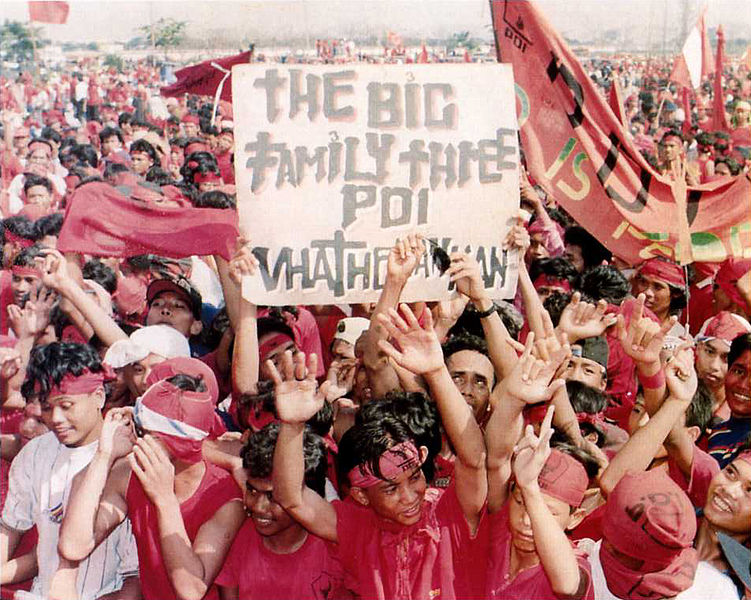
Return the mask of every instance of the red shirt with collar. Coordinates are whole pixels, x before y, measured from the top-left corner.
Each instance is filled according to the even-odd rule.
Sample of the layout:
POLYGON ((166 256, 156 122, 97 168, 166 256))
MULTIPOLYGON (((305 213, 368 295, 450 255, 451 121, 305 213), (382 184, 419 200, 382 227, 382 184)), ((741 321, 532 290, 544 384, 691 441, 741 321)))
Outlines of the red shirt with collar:
POLYGON ((429 487, 426 493, 420 520, 414 525, 407 527, 382 519, 371 509, 359 506, 353 501, 333 501, 337 516, 338 554, 346 573, 345 586, 363 598, 382 600, 480 598, 484 584, 486 545, 487 538, 478 533, 473 538, 456 496, 455 486, 444 491, 429 487))
MULTIPOLYGON (((541 563, 535 566, 519 572, 513 580, 509 580, 510 558, 512 539, 509 518, 509 501, 501 510, 490 515, 487 521, 490 532, 490 552, 488 565, 487 586, 487 593, 486 597, 492 599, 517 600, 558 600, 559 596, 554 593, 547 575, 541 563)), ((594 600, 594 590, 592 584, 590 567, 585 555, 576 551, 577 560, 581 574, 586 574, 588 581, 587 589, 582 598, 586 600, 594 600)))

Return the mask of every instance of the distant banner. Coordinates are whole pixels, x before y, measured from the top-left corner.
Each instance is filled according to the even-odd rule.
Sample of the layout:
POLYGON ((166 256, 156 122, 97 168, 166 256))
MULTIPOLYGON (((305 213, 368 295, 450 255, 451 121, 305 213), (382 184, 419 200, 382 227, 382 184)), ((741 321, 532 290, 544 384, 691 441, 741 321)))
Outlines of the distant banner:
POLYGON ((54 24, 62 24, 66 23, 69 11, 69 3, 65 1, 57 1, 49 0, 47 1, 29 1, 28 5, 30 21, 54 24))
MULTIPOLYGON (((503 241, 519 207, 517 131, 512 71, 508 65, 405 65, 401 66, 245 65, 233 67, 236 183, 240 216, 261 265, 261 275, 245 280, 242 293, 255 303, 273 305, 375 302, 384 282, 388 254, 395 241, 416 230, 450 253, 459 250, 473 254, 480 263, 486 287, 494 298, 513 297, 517 273, 516 255, 503 249, 503 241)), ((432 261, 430 247, 401 295, 405 301, 446 299, 451 286, 432 261)))
POLYGON ((580 223, 616 255, 633 264, 654 256, 662 256, 685 263, 694 261, 721 261, 728 257, 751 257, 751 183, 748 174, 693 188, 673 184, 669 177, 660 175, 645 161, 613 111, 563 40, 545 19, 534 3, 520 0, 491 0, 494 27, 499 60, 513 65, 522 143, 529 170, 535 180, 552 191, 557 201, 580 223))

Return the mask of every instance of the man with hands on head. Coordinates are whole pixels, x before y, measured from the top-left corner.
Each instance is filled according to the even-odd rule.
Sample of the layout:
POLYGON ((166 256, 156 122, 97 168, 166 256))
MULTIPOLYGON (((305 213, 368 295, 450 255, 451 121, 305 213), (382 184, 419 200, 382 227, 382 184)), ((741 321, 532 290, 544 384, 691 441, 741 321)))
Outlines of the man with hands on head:
POLYGON ((392 309, 378 318, 381 328, 399 344, 400 351, 384 338, 379 343, 380 349, 401 367, 424 378, 442 416, 447 433, 457 452, 455 484, 443 493, 427 486, 421 467, 427 456, 426 447, 417 448, 406 427, 396 418, 393 427, 374 423, 355 425, 344 436, 361 436, 363 443, 352 446, 361 453, 348 475, 352 501, 329 503, 303 484, 304 470, 302 443, 305 422, 322 406, 328 382, 317 389, 314 375, 317 357, 312 356, 306 370, 305 356, 285 354, 281 374, 270 365, 276 387, 276 404, 281 423, 275 454, 273 475, 275 500, 311 533, 339 545, 339 556, 356 593, 363 597, 378 598, 413 597, 469 597, 476 594, 467 581, 471 576, 484 574, 484 564, 469 551, 482 514, 486 494, 485 451, 481 433, 469 407, 453 384, 444 363, 439 341, 432 328, 432 317, 426 313, 423 329, 409 307, 402 305, 402 315, 392 309))

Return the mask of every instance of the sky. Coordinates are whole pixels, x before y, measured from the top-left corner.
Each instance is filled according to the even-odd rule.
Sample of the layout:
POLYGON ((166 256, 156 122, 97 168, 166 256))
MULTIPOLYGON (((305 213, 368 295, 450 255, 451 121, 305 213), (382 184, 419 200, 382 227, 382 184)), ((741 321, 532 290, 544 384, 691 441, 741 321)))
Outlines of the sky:
MULTIPOLYGON (((389 29, 408 37, 447 37, 455 32, 469 30, 474 36, 490 39, 489 2, 485 0, 259 0, 230 1, 222 0, 183 1, 163 0, 152 2, 121 0, 72 0, 68 23, 61 25, 44 25, 44 36, 57 41, 125 41, 137 35, 137 27, 162 17, 188 21, 188 35, 198 37, 205 30, 227 30, 251 40, 261 34, 268 38, 275 30, 281 39, 287 35, 341 37, 369 33, 381 36, 389 29)), ((617 29, 638 42, 662 36, 663 23, 676 35, 681 3, 686 1, 695 15, 701 5, 708 5, 707 24, 711 29, 723 21, 727 37, 748 37, 751 30, 751 11, 747 0, 538 0, 545 14, 555 27, 568 38, 588 39, 600 30, 617 29)), ((25 21, 28 15, 26 3, 18 0, 1 0, 0 18, 25 21)))

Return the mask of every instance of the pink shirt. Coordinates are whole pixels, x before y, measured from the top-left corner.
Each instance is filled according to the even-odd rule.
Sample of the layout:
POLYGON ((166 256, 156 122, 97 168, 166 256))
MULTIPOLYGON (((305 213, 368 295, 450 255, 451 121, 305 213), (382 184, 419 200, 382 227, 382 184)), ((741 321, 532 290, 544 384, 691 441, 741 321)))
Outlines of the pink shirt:
POLYGON ((344 575, 341 565, 330 553, 330 545, 311 534, 297 551, 287 554, 278 554, 271 551, 264 545, 262 536, 257 533, 253 521, 249 517, 238 533, 216 582, 220 586, 239 589, 239 597, 245 600, 316 600, 352 597, 342 590, 344 575))

